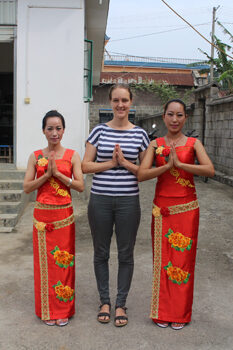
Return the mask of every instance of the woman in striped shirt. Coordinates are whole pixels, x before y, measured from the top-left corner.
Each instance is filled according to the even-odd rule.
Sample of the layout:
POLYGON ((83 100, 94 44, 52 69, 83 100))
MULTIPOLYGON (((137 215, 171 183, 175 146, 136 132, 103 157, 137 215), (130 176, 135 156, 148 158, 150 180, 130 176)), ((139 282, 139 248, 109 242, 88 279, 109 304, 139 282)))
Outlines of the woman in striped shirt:
POLYGON ((146 132, 141 128, 131 123, 128 119, 128 115, 132 101, 132 93, 127 85, 119 84, 110 88, 109 97, 114 116, 112 120, 105 124, 97 125, 92 131, 87 139, 86 150, 82 164, 83 173, 94 173, 88 210, 88 215, 94 246, 94 267, 101 304, 97 319, 100 323, 108 323, 110 319, 109 274, 108 264, 111 239, 113 232, 114 225, 118 251, 118 275, 117 294, 115 308, 115 326, 125 326, 128 321, 125 304, 132 278, 134 265, 133 254, 140 217, 139 189, 136 174, 138 168, 137 159, 141 162, 149 142, 146 132))

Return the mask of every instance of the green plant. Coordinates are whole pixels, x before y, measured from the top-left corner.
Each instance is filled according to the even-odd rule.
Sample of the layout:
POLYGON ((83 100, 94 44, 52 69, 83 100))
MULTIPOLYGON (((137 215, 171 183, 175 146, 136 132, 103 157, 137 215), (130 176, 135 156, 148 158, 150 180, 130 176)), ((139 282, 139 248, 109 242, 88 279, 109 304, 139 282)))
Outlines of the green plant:
POLYGON ((154 82, 148 81, 144 81, 141 83, 134 83, 130 84, 130 85, 132 89, 136 94, 138 91, 143 91, 151 93, 156 95, 160 100, 162 105, 166 104, 167 101, 171 99, 179 98, 183 100, 186 104, 189 100, 190 96, 193 92, 194 89, 192 89, 186 90, 184 94, 182 95, 177 91, 176 87, 170 85, 166 82, 162 81, 154 82))
MULTIPOLYGON (((205 56, 209 59, 203 63, 213 64, 214 68, 214 77, 215 77, 217 81, 221 83, 223 88, 229 90, 229 94, 233 92, 233 61, 227 57, 227 51, 229 51, 233 53, 233 47, 230 45, 223 42, 215 36, 214 37, 214 44, 220 49, 218 50, 217 51, 217 58, 211 58, 207 53, 203 51, 199 48, 199 51, 205 55, 205 56)), ((217 20, 217 24, 222 28, 224 33, 229 36, 230 42, 233 42, 233 37, 231 33, 218 21, 217 20)), ((202 72, 208 72, 211 70, 209 69, 205 70, 200 71, 202 72)))

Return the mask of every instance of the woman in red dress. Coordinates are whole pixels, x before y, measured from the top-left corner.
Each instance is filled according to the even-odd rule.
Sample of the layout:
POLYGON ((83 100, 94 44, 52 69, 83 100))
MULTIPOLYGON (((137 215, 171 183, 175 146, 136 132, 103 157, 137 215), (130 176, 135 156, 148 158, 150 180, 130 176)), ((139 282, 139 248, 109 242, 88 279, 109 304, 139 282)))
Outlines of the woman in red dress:
POLYGON ((47 325, 54 325, 63 326, 67 324, 69 318, 75 313, 75 294, 74 290, 75 286, 75 226, 70 188, 82 192, 84 189, 83 177, 81 169, 81 162, 78 153, 73 150, 64 148, 61 143, 65 128, 65 121, 63 117, 59 112, 52 110, 47 113, 43 119, 42 128, 48 142, 48 146, 44 149, 36 151, 30 155, 24 181, 24 190, 27 194, 37 189, 37 197, 34 210, 33 231, 34 269, 35 311, 37 316, 41 318, 47 325))
POLYGON ((191 319, 193 296, 195 262, 199 220, 199 209, 194 182, 193 175, 208 176, 214 176, 214 169, 213 165, 200 141, 194 138, 187 137, 181 132, 187 117, 185 104, 179 99, 169 101, 165 106, 163 119, 167 129, 167 133, 165 137, 158 138, 150 143, 145 156, 138 171, 138 180, 142 181, 158 177, 153 205, 151 230, 152 234, 153 262, 153 276, 151 310, 151 318, 160 327, 168 327, 170 322, 173 329, 182 329, 191 319), (154 159, 157 167, 152 167, 154 159), (196 157, 199 164, 194 164, 196 157))

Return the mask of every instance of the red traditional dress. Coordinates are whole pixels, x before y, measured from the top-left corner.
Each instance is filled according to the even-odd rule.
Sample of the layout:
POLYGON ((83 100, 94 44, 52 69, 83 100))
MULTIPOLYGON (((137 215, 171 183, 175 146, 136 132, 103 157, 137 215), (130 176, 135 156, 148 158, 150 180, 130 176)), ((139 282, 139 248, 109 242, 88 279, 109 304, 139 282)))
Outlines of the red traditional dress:
MULTIPOLYGON (((35 308, 36 315, 44 320, 67 318, 71 317, 75 312, 74 287, 75 289, 75 267, 74 263, 75 251, 75 228, 73 210, 70 189, 55 177, 51 177, 38 189, 36 202, 34 210, 33 235, 34 265, 35 308)), ((62 159, 56 160, 56 164, 59 171, 68 177, 72 179, 72 166, 71 159, 75 151, 66 149, 62 159)), ((44 158, 41 150, 34 152, 37 161, 36 166, 37 179, 43 175, 48 165, 48 160, 44 158)))
MULTIPOLYGON (((193 175, 179 168, 174 167, 158 177, 153 205, 152 226, 153 270, 153 279, 151 309, 150 317, 156 322, 162 321, 184 323, 190 322, 192 310, 194 281, 194 273, 198 232, 199 218, 199 206, 197 200, 195 187, 193 179, 193 175)), ((196 139, 190 137, 184 146, 176 147, 176 153, 181 162, 190 164, 194 164, 195 156, 194 146, 196 139)), ((170 148, 166 145, 164 137, 156 139, 158 147, 156 153, 156 167, 164 165, 166 161, 165 156, 157 153, 170 148)))

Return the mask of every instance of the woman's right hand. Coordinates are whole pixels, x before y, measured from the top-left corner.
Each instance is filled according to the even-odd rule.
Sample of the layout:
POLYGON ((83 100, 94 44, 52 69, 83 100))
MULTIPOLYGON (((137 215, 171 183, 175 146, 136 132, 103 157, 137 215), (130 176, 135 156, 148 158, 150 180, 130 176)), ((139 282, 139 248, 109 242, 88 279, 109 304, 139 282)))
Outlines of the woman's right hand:
POLYGON ((118 166, 119 164, 118 165, 117 155, 117 151, 119 146, 117 143, 114 148, 112 156, 112 160, 113 166, 112 166, 113 168, 118 166))
POLYGON ((172 151, 170 151, 168 160, 167 165, 169 170, 170 169, 174 166, 174 162, 173 155, 172 151))

